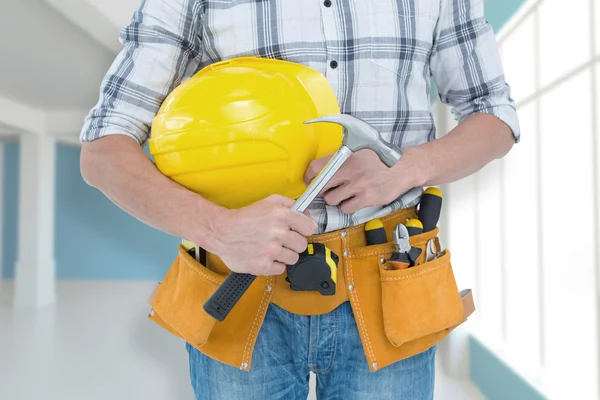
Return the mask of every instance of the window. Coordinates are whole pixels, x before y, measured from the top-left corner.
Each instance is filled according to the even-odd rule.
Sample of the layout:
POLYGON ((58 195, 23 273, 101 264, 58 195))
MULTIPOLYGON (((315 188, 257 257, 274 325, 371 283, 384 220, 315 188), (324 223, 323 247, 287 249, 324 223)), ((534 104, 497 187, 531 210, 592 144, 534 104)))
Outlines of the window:
MULTIPOLYGON (((477 309, 476 318, 467 323, 469 331, 534 386, 551 398, 600 399, 599 377, 600 251, 600 169, 600 5, 594 0, 546 0, 530 0, 497 35, 507 80, 513 89, 513 97, 517 103, 523 138, 504 159, 491 163, 475 175, 445 187, 447 246, 453 250, 453 264, 461 288, 472 283, 477 309)), ((447 107, 436 104, 437 120, 443 121, 450 118, 447 107)), ((452 126, 441 124, 441 129, 446 131, 452 126)))

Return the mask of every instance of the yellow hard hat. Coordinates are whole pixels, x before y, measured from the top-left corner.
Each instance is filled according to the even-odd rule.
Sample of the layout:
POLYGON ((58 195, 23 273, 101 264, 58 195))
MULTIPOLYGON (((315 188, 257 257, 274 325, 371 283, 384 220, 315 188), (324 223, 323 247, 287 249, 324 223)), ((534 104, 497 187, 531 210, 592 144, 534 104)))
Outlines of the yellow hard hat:
POLYGON ((336 124, 303 124, 307 120, 340 112, 336 97, 326 78, 319 72, 308 67, 287 61, 249 57, 241 57, 213 64, 201 70, 173 90, 165 100, 153 121, 149 143, 149 149, 158 169, 165 175, 187 188, 220 205, 230 208, 239 208, 276 193, 296 200, 306 188, 302 177, 311 161, 336 151, 342 143, 342 128, 336 124))

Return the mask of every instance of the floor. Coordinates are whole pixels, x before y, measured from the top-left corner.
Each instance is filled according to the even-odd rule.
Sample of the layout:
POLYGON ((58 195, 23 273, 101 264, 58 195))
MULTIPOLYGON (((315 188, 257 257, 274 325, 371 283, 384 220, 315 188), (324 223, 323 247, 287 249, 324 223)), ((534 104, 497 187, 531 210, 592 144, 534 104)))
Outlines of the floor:
MULTIPOLYGON (((56 305, 37 310, 14 310, 11 306, 12 282, 0 281, 0 400, 81 400, 103 400, 109 398, 113 400, 137 399, 152 400, 192 400, 192 393, 189 387, 185 348, 182 342, 156 326, 146 318, 148 307, 145 300, 152 287, 152 282, 94 282, 60 281, 57 288, 58 300, 56 305)), ((438 372, 435 400, 484 400, 483 396, 469 383, 450 379, 438 372)))

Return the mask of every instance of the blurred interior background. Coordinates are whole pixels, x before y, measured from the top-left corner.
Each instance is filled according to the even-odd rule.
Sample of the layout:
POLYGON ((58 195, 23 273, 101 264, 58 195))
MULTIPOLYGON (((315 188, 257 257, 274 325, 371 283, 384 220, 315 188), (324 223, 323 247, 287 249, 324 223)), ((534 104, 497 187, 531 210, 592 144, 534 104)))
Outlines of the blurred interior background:
MULTIPOLYGON (((150 308, 145 301, 156 281, 162 278, 173 260, 179 239, 156 231, 127 215, 94 189, 86 185, 80 176, 78 135, 85 115, 97 99, 100 81, 119 49, 118 32, 126 24, 140 0, 0 0, 0 227, 0 400, 50 399, 192 399, 184 344, 145 318, 150 308)), ((600 4, 595 0, 486 0, 486 16, 496 31, 507 78, 519 107, 523 139, 506 158, 492 163, 473 176, 442 188, 444 196, 441 226, 443 244, 450 249, 459 286, 473 288, 478 312, 439 345, 436 399, 599 399, 600 256, 600 4)), ((447 107, 435 102, 431 104, 441 136, 455 125, 447 107)))

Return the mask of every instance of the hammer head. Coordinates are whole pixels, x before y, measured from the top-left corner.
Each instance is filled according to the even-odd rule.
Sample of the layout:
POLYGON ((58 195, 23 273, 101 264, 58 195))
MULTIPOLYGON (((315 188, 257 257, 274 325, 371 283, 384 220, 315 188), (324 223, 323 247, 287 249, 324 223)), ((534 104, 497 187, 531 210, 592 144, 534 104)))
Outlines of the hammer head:
POLYGON ((383 163, 390 167, 394 166, 399 160, 403 153, 399 147, 385 141, 377 130, 364 121, 355 117, 345 114, 336 114, 317 118, 304 122, 307 123, 326 122, 335 123, 343 127, 343 145, 353 152, 364 149, 368 149, 374 151, 383 163))

